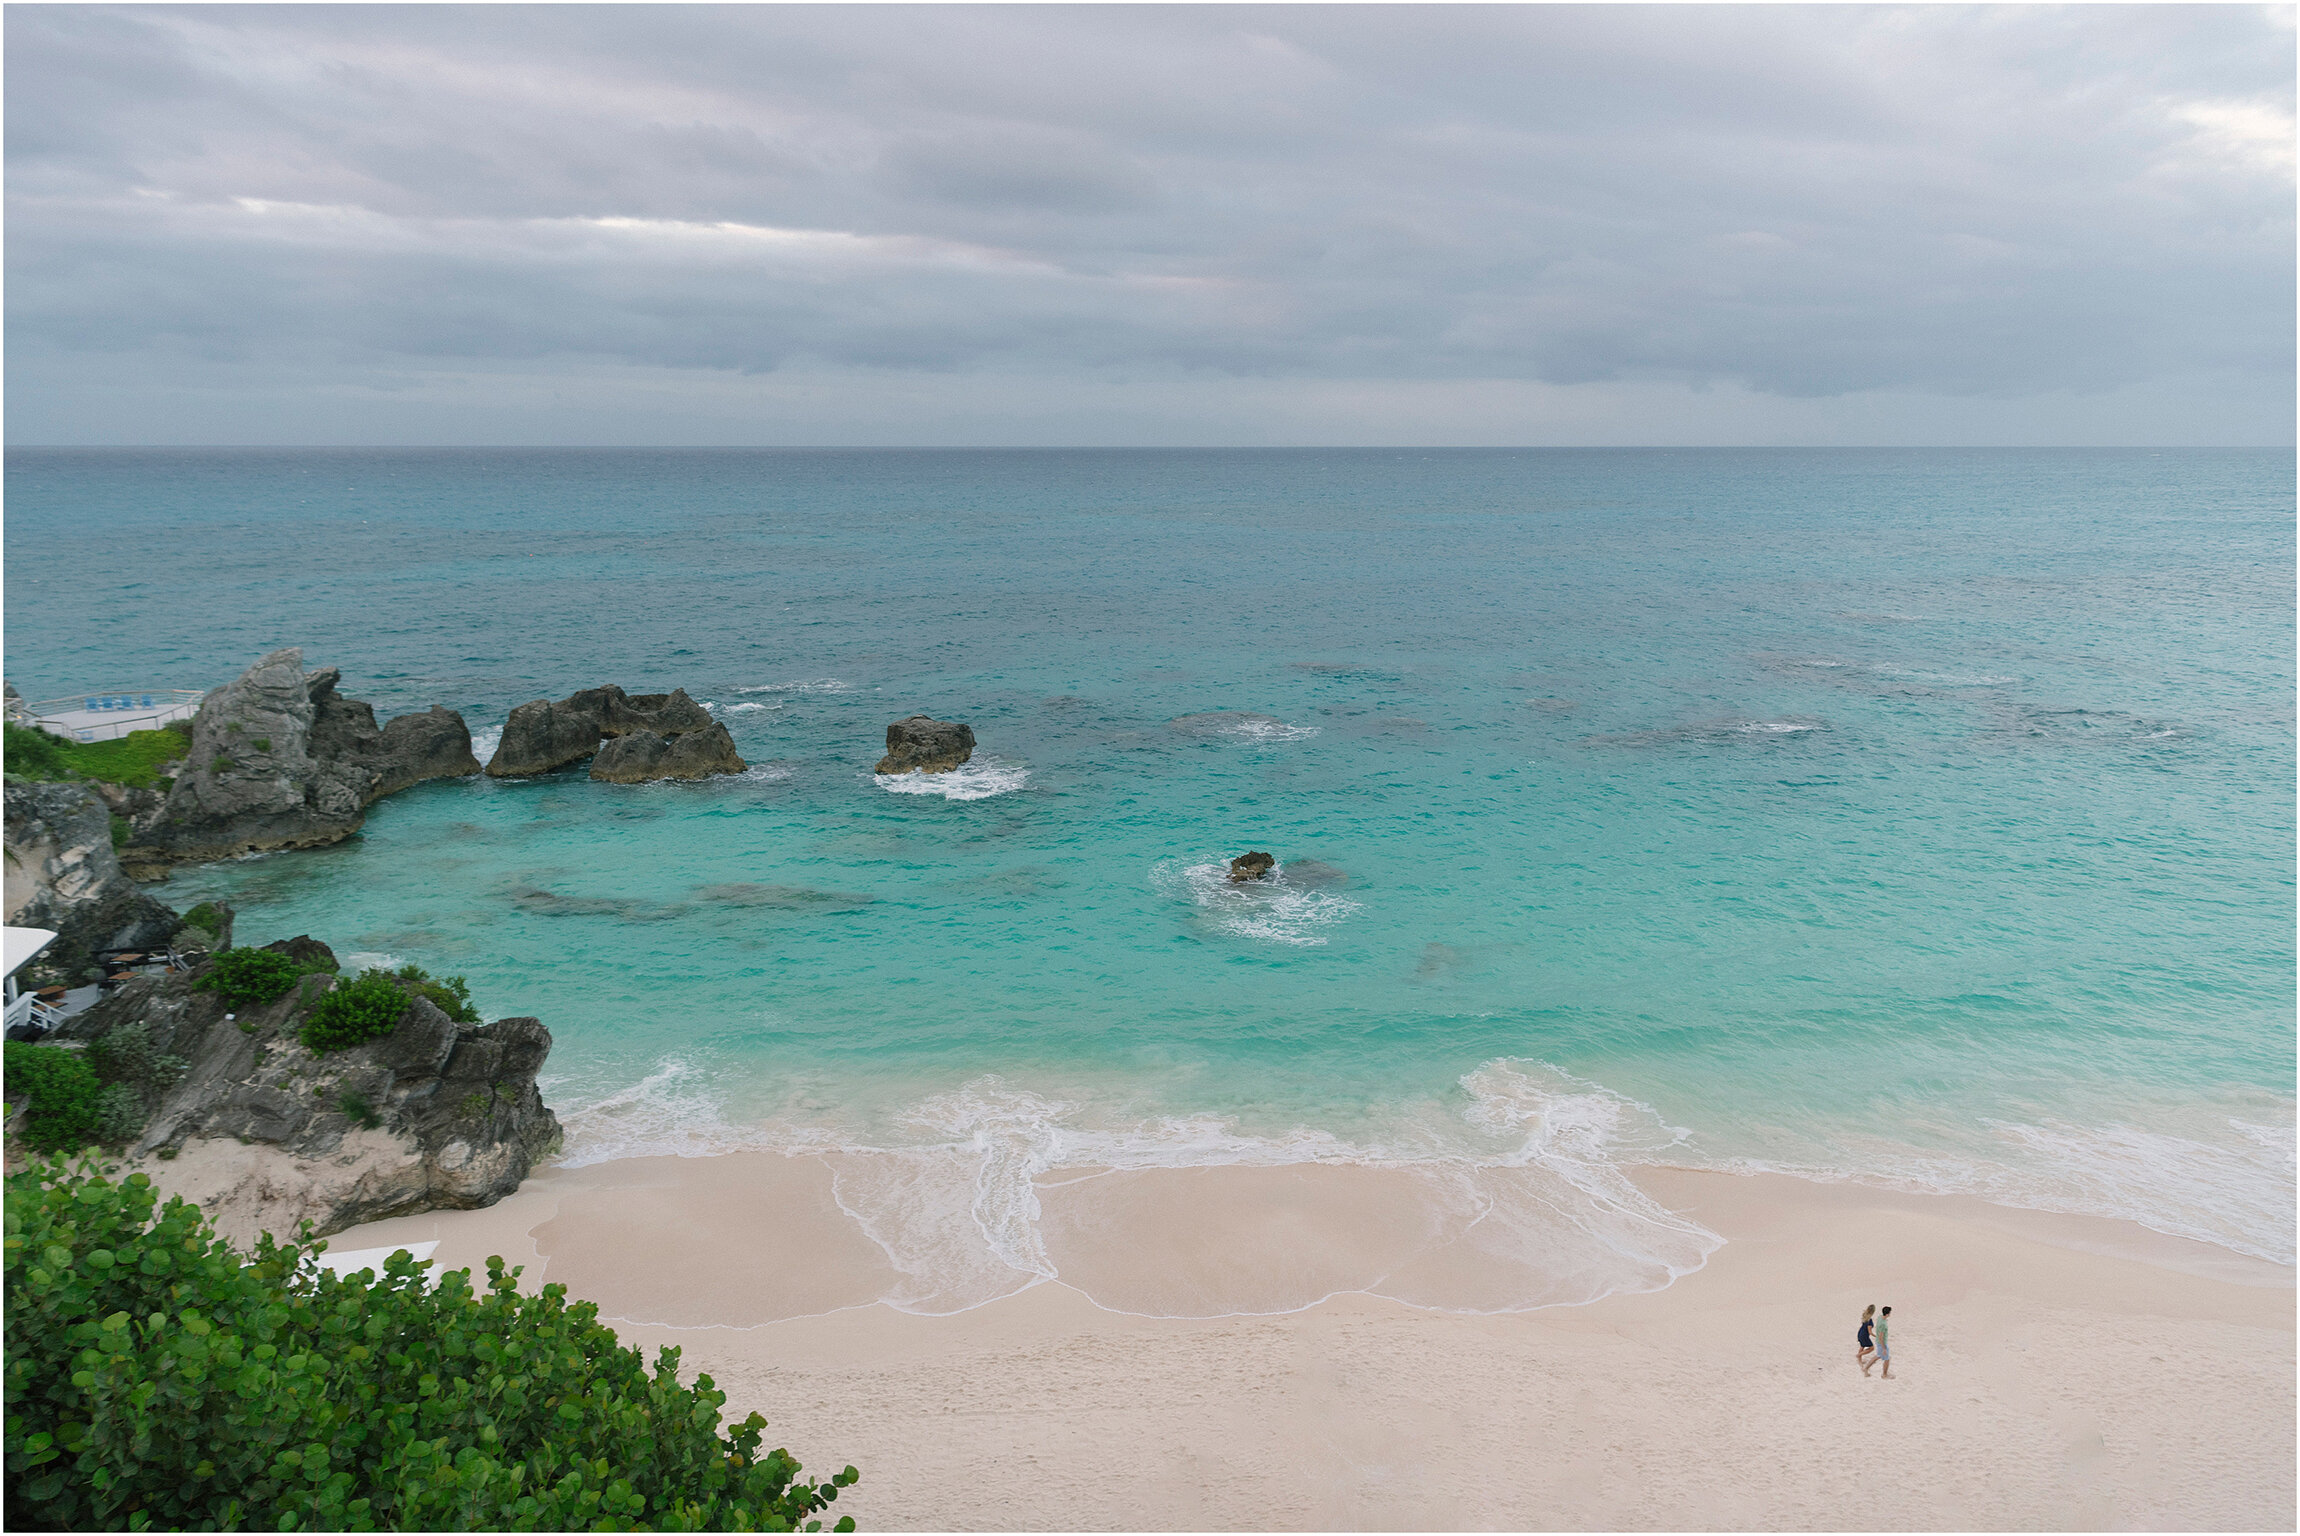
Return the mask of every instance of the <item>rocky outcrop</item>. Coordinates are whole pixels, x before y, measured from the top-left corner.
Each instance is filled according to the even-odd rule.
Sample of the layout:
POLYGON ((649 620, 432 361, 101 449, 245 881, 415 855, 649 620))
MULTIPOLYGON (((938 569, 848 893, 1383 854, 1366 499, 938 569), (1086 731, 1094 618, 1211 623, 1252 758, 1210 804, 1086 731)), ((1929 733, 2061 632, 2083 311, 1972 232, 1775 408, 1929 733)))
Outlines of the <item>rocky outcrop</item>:
POLYGON ((163 945, 179 926, 177 914, 144 891, 123 872, 113 841, 111 812, 92 787, 84 783, 11 781, 5 785, 5 920, 8 925, 51 929, 59 935, 42 957, 45 964, 76 980, 90 968, 95 951, 163 945))
POLYGON ((300 648, 289 647, 264 657, 234 682, 205 696, 193 723, 190 751, 158 821, 134 840, 132 855, 150 861, 212 859, 265 849, 312 846, 340 840, 358 829, 375 798, 429 779, 478 773, 464 721, 452 711, 436 708, 377 727, 371 705, 337 695, 338 669, 304 670, 300 648))
MULTIPOLYGON (((518 1187, 536 1161, 556 1148, 561 1130, 534 1084, 553 1040, 534 1018, 507 1018, 487 1024, 458 1023, 417 995, 391 1034, 350 1050, 314 1055, 298 1038, 299 1021, 336 978, 312 974, 273 1005, 234 1010, 195 986, 196 974, 137 979, 67 1024, 65 1034, 101 1051, 104 1041, 136 1032, 135 1049, 153 1060, 174 1060, 179 1074, 154 1087, 151 1116, 128 1156, 166 1194, 182 1194, 242 1243, 263 1229, 285 1237, 306 1219, 322 1234, 387 1216, 490 1205, 518 1187)), ((326 947, 304 938, 283 946, 316 958, 326 947)))
POLYGON ((920 713, 889 725, 886 735, 886 752, 873 771, 880 776, 912 772, 937 773, 952 770, 968 761, 976 743, 972 728, 964 723, 941 721, 920 713))
POLYGON ((726 726, 711 721, 705 727, 667 736, 644 730, 610 738, 601 744, 590 769, 590 779, 606 782, 635 783, 666 779, 689 780, 745 771, 748 765, 737 753, 726 726))
POLYGON ((726 729, 685 692, 631 696, 614 684, 578 692, 560 701, 536 700, 513 709, 486 773, 494 777, 525 777, 546 773, 588 757, 594 757, 591 779, 629 784, 660 779, 696 779, 746 770, 726 729))
POLYGON ((665 694, 626 696, 619 687, 601 690, 609 695, 602 732, 610 738, 646 732, 667 736, 711 729, 716 724, 708 712, 681 689, 665 694))
POLYGON ((1257 881, 1267 878, 1276 867, 1276 861, 1270 853, 1259 851, 1250 851, 1230 861, 1228 878, 1233 882, 1257 881))
POLYGON ((583 690, 560 701, 537 700, 518 706, 511 713, 485 772, 491 777, 522 777, 543 774, 594 754, 605 735, 609 696, 622 694, 619 687, 583 690))

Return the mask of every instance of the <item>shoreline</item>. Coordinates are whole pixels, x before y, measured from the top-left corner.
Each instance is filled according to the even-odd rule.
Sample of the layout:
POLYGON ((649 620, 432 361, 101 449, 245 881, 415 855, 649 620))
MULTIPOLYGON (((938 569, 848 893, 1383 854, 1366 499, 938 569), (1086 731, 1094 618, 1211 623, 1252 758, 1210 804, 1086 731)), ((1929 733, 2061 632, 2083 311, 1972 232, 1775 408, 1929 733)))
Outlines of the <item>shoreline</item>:
POLYGON ((438 1268, 478 1267, 491 1252, 596 1304, 628 1345, 681 1347, 683 1373, 712 1373, 736 1417, 757 1407, 810 1469, 860 1465, 865 1479, 839 1507, 866 1529, 1513 1528, 2085 1528, 2290 1529, 2295 1519, 2293 1270, 2111 1218, 2018 1211, 1967 1197, 1663 1167, 1632 1170, 1642 1191, 1725 1239, 1700 1267, 1657 1289, 1508 1313, 1445 1312, 1349 1290, 1283 1312, 1177 1317, 1110 1309, 1129 1286, 1230 1283, 1238 1266, 1275 1265, 1302 1287, 1369 1261, 1400 1212, 1358 1169, 1287 1190, 1186 1181, 1160 1197, 1109 1205, 1061 1250, 1064 1275, 945 1316, 898 1311, 856 1288, 902 1278, 861 1231, 813 1201, 821 1157, 734 1154, 544 1169, 496 1207, 372 1222, 329 1239, 336 1251, 437 1239, 438 1268), (1870 1301, 1895 1304, 1896 1380, 1864 1380, 1852 1360, 1852 1326, 1870 1301), (1241 1257, 1239 1232, 1270 1239, 1241 1257))

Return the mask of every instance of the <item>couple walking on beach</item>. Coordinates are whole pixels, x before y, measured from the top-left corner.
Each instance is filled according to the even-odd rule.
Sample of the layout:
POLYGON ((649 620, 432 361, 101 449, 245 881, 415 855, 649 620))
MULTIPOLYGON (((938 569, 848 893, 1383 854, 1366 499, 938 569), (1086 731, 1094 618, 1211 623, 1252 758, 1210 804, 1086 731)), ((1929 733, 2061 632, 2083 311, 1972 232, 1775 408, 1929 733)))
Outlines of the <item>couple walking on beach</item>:
POLYGON ((1881 1361, 1883 1365, 1883 1378, 1890 1379, 1889 1320, 1892 1309, 1889 1305, 1879 1309, 1874 1303, 1865 1308, 1857 1330, 1857 1360, 1865 1377, 1869 1375, 1872 1365, 1881 1361))

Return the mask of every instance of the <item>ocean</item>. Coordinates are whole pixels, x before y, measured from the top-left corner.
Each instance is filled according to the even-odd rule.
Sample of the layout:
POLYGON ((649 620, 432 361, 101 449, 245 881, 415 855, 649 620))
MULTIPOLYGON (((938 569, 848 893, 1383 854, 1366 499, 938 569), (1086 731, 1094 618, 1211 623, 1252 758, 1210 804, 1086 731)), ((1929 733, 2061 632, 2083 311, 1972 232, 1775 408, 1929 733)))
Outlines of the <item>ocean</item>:
POLYGON ((911 1279, 897 1305, 948 1312, 1048 1274, 1036 1190, 1098 1169, 1321 1162, 1402 1170, 1494 1261, 1477 1295, 1407 1299, 1498 1311, 1665 1283, 1716 1246, 1697 1223, 1654 1207, 1624 1175, 1639 1164, 1773 1170, 2119 1217, 2290 1265, 2294 1261, 2294 460, 2290 451, 1924 450, 666 451, 610 450, 13 450, 7 455, 6 675, 30 698, 112 687, 213 687, 289 643, 384 715, 448 704, 488 750, 514 704, 598 684, 690 692, 728 725, 751 770, 694 786, 459 780, 383 800, 349 843, 178 871, 162 898, 232 900, 243 943, 311 932, 351 960, 464 975, 488 1015, 537 1014, 557 1038, 543 1088, 567 1127, 566 1162, 746 1149, 874 1149, 838 1197, 911 1279), (875 781, 886 724, 919 710, 974 726, 976 759, 948 777, 875 781), (1279 859, 1272 884, 1232 887, 1224 862, 1252 848, 1279 859))

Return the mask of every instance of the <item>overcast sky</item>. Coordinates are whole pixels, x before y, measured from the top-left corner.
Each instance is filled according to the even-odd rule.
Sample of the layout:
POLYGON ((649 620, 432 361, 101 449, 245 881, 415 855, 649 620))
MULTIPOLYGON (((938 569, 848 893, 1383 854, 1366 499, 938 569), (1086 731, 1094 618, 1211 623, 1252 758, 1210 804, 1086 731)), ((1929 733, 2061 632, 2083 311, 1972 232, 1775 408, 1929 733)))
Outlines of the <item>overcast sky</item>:
POLYGON ((1418 444, 1439 443, 2290 443, 2294 424, 2294 40, 2292 7, 1027 6, 113 7, 16 5, 6 8, 7 436, 12 443, 1418 444))

